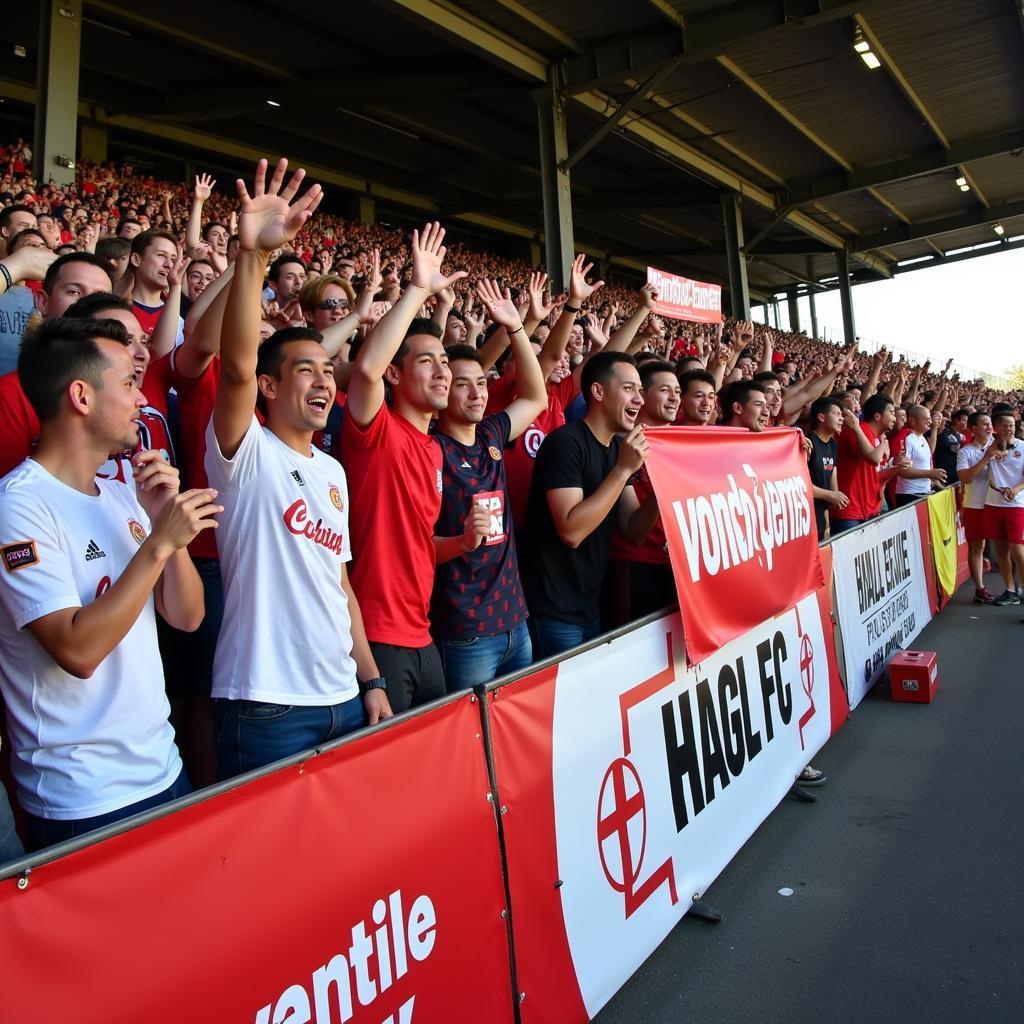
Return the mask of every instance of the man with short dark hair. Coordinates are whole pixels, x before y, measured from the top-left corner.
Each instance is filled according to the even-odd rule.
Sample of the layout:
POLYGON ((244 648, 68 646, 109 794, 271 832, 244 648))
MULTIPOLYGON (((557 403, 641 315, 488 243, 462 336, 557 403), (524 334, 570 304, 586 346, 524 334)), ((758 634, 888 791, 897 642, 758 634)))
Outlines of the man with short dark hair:
POLYGON ((714 419, 716 408, 716 384, 714 375, 704 368, 687 370, 679 375, 680 393, 680 404, 676 422, 683 426, 705 426, 714 419))
POLYGON ((975 588, 974 603, 991 604, 995 599, 984 583, 984 551, 986 539, 983 521, 989 483, 989 466, 998 449, 992 446, 992 421, 988 414, 977 411, 969 414, 967 422, 972 435, 970 443, 962 446, 957 453, 957 474, 964 489, 961 519, 968 545, 968 562, 975 588))
POLYGON ((764 383, 749 379, 740 379, 727 386, 722 393, 722 412, 724 419, 724 425, 759 432, 766 428, 767 397, 764 383))
POLYGON ((841 513, 848 505, 850 500, 838 489, 836 467, 838 447, 837 439, 843 428, 843 409, 836 396, 824 396, 813 402, 810 411, 811 428, 808 435, 812 446, 808 461, 813 493, 818 541, 826 537, 828 529, 826 514, 831 515, 832 508, 841 513))
POLYGON ((306 280, 306 265, 300 257, 292 253, 285 253, 277 258, 270 266, 267 275, 268 286, 273 295, 274 300, 282 310, 291 302, 298 300, 299 294, 306 280))
POLYGON ((997 606, 1021 604, 1021 597, 1015 586, 1015 575, 1024 580, 1024 444, 1015 438, 1015 418, 1012 411, 999 411, 992 414, 994 437, 991 447, 992 454, 989 464, 989 485, 987 490, 983 524, 985 536, 994 542, 999 569, 1004 585, 1004 592, 991 603, 997 606))
POLYGON ((157 643, 154 609, 175 628, 194 631, 203 617, 202 587, 184 548, 199 531, 214 526, 215 491, 178 492, 178 473, 152 451, 134 457, 135 490, 97 480, 97 470, 111 451, 133 447, 138 441, 137 415, 143 401, 121 324, 109 321, 55 319, 43 323, 20 355, 18 375, 42 427, 36 453, 0 482, 0 536, 5 572, 0 573, 0 678, 14 751, 12 765, 20 802, 27 813, 29 845, 37 849, 78 835, 186 794, 190 789, 170 728, 157 643))
MULTIPOLYGON (((170 286, 170 277, 180 257, 179 243, 175 235, 162 229, 151 229, 133 237, 129 264, 134 276, 132 295, 132 306, 144 331, 152 337, 164 308, 164 295, 170 286)), ((183 337, 183 322, 179 315, 175 341, 179 344, 183 337)))
POLYGON ((539 450, 529 496, 526 529, 528 545, 524 560, 535 657, 544 658, 575 647, 599 635, 602 628, 599 600, 608 560, 617 504, 631 477, 643 464, 649 449, 642 426, 637 421, 643 403, 640 378, 631 356, 618 352, 600 352, 589 358, 582 369, 581 386, 587 404, 585 416, 552 432, 539 450))
POLYGON ((9 247, 11 240, 21 231, 27 228, 38 228, 36 213, 28 205, 16 204, 0 208, 0 241, 5 246, 9 247))

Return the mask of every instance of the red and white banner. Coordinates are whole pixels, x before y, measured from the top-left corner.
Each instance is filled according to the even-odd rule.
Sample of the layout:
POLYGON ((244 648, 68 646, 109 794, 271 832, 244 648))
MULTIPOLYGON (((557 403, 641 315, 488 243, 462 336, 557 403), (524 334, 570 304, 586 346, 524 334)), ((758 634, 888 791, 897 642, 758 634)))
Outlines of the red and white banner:
POLYGON ((659 296, 654 308, 656 314, 673 319, 716 324, 722 322, 722 286, 715 284, 697 281, 648 267, 646 280, 657 288, 659 296))
POLYGON ((668 545, 684 627, 685 651, 690 664, 698 663, 767 618, 785 611, 823 584, 814 518, 812 490, 800 432, 796 429, 755 432, 725 427, 666 427, 647 430, 650 449, 645 465, 655 490, 668 545))
POLYGON ((468 695, 429 712, 33 869, 23 890, 12 877, 0 883, 0 958, 4 964, 3 1019, 11 1021, 73 1021, 83 1024, 130 1020, 169 1024, 185 1021, 251 1024, 415 1024, 443 1021, 513 1021, 504 888, 477 704, 468 695))
POLYGON ((680 618, 676 613, 494 692, 488 705, 507 856, 516 958, 523 1024, 570 1024, 591 1019, 650 954, 687 910, 695 893, 703 893, 791 787, 793 780, 846 717, 846 706, 831 641, 821 622, 829 603, 812 594, 778 617, 762 623, 695 668, 687 668, 682 649, 680 618))

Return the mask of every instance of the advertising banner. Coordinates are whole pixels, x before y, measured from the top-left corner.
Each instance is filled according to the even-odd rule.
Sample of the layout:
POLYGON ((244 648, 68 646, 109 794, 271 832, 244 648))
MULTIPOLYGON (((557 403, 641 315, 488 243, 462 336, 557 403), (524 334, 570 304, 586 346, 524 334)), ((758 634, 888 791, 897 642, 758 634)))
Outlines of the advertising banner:
POLYGON ((800 431, 793 429, 753 432, 726 427, 663 427, 646 431, 651 448, 645 464, 655 491, 667 541, 683 621, 686 657, 694 665, 759 623, 790 608, 822 585, 823 579, 816 535, 811 484, 800 431))
POLYGON ((843 640, 847 690, 850 709, 855 709, 868 691, 880 678, 892 654, 906 647, 931 619, 933 608, 924 558, 918 505, 912 505, 887 515, 860 528, 842 534, 831 543, 837 607, 843 640))
POLYGON ((4 1020, 98 1024, 124 1020, 169 1024, 185 1021, 252 1024, 413 1024, 442 1021, 510 1022, 513 1018, 504 892, 494 813, 482 745, 479 706, 467 695, 431 711, 35 868, 22 888, 14 877, 0 882, 0 954, 6 970, 1 1002, 4 1020))
POLYGON ((658 289, 658 299, 653 310, 656 314, 673 319, 716 324, 722 322, 722 286, 715 284, 697 281, 648 267, 647 272, 647 281, 658 289))
POLYGON ((695 894, 703 893, 791 787, 795 778, 842 720, 845 702, 824 635, 818 597, 812 594, 778 617, 764 622, 695 668, 687 668, 681 644, 681 619, 675 613, 494 692, 488 705, 508 864, 522 1024, 565 1024, 592 1019, 687 911, 695 894), (837 690, 843 709, 834 721, 831 704, 837 690))

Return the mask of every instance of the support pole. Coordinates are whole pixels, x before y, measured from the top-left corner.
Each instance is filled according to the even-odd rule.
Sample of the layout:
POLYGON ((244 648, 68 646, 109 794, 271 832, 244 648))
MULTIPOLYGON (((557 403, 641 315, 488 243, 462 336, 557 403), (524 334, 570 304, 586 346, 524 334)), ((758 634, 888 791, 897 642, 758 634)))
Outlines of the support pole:
POLYGON ((787 292, 787 305, 789 321, 789 330, 792 332, 800 332, 800 318, 796 288, 790 288, 787 292))
POLYGON ((77 128, 82 9, 82 0, 43 0, 40 5, 37 88, 34 136, 33 171, 36 179, 42 186, 52 179, 59 185, 73 184, 75 173, 74 163, 77 149, 77 128))
POLYGON ((376 221, 376 200, 371 196, 359 196, 358 201, 358 215, 359 223, 366 225, 373 225, 376 221))
POLYGON ((744 244, 740 194, 732 191, 728 191, 721 194, 729 284, 730 308, 733 317, 740 320, 750 321, 750 304, 745 257, 743 251, 744 244))
MULTIPOLYGON (((819 337, 819 330, 816 307, 815 289, 811 286, 808 290, 809 309, 811 324, 812 338, 817 341, 819 337)), ((808 279, 814 280, 812 261, 808 258, 808 279)))
POLYGON ((552 66, 549 71, 549 86, 534 93, 538 108, 539 136, 547 271, 551 280, 552 293, 557 294, 566 289, 574 253, 570 172, 564 164, 568 157, 567 124, 564 99, 559 87, 559 68, 552 66))
POLYGON ((846 250, 837 250, 835 255, 838 278, 838 287, 841 303, 845 347, 849 348, 854 342, 856 338, 856 333, 852 295, 852 289, 849 274, 849 258, 846 250))

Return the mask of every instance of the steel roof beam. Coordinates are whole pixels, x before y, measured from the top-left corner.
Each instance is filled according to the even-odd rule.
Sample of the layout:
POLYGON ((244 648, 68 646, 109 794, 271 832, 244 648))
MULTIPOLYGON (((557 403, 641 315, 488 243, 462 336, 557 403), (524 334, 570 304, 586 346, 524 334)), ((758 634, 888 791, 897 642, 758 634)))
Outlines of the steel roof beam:
POLYGON ((925 239, 1024 216, 1024 198, 963 214, 905 225, 897 225, 872 234, 863 235, 849 242, 852 252, 854 245, 860 251, 888 246, 921 239, 925 239))
POLYGON ((848 172, 832 172, 820 176, 792 181, 777 192, 777 201, 795 204, 801 204, 880 186, 897 183, 913 178, 955 168, 964 162, 990 158, 1024 149, 1024 128, 1005 133, 953 144, 948 148, 935 148, 894 161, 854 169, 848 172))

